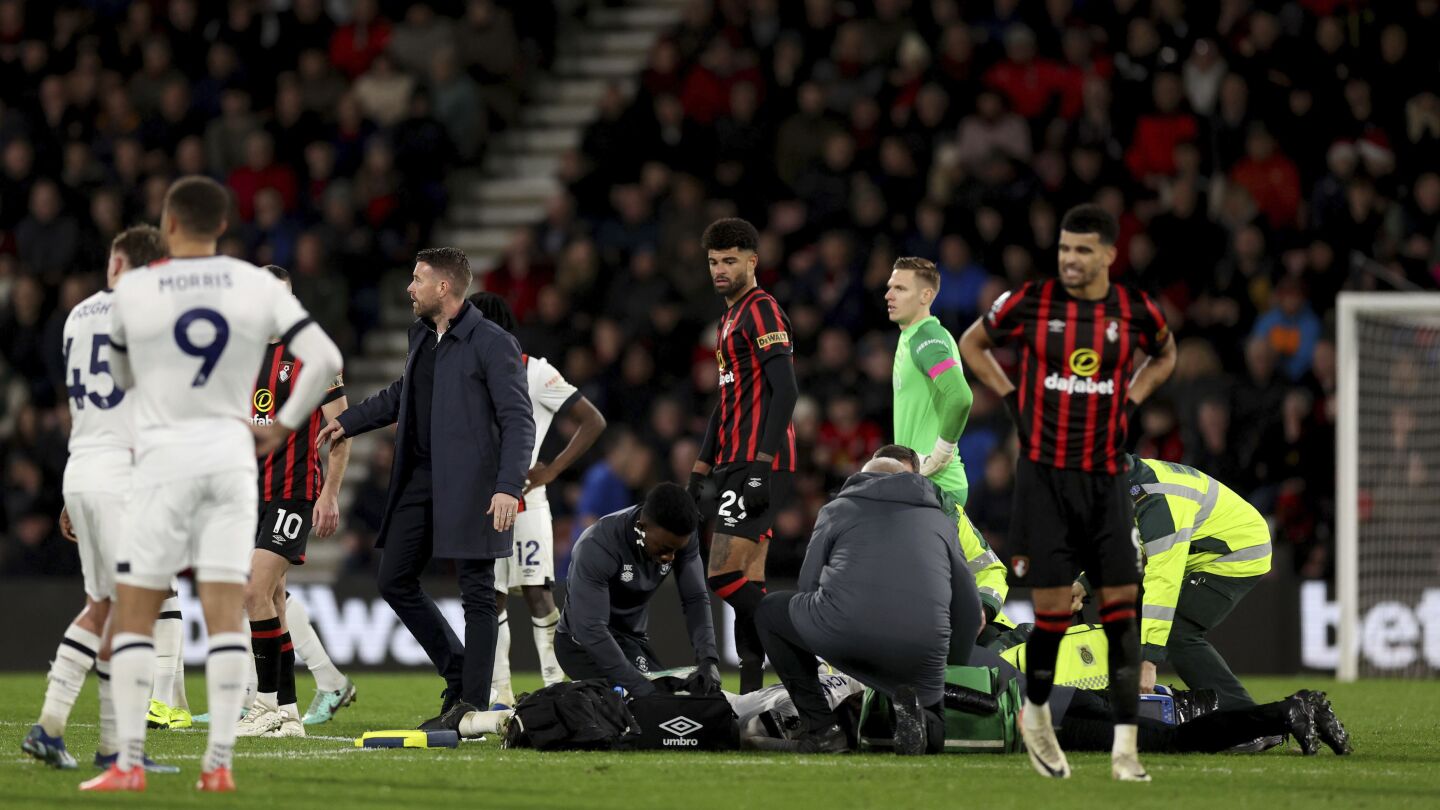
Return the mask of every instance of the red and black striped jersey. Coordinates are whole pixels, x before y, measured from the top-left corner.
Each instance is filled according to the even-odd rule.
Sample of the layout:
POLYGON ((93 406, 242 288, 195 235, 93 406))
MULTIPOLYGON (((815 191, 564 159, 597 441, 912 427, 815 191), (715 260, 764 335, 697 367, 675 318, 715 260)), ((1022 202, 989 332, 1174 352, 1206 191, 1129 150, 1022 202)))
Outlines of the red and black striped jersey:
MULTIPOLYGON (((759 452, 771 395, 762 367, 769 358, 779 355, 791 356, 793 351, 788 318, 772 296, 757 287, 748 292, 726 311, 718 327, 716 355, 719 373, 719 418, 714 465, 753 461, 759 452)), ((794 471, 795 463, 795 436, 793 423, 787 425, 787 434, 774 458, 774 470, 794 471)))
POLYGON ((997 345, 1018 342, 1019 358, 1016 385, 1022 426, 1019 435, 1022 452, 1033 462, 1058 468, 1117 474, 1124 470, 1123 441, 1128 425, 1124 408, 1139 349, 1153 356, 1160 352, 1170 334, 1158 306, 1145 293, 1113 283, 1104 299, 1092 302, 1071 297, 1056 279, 1026 284, 998 298, 984 320, 984 328, 997 345))
MULTIPOLYGON (((281 448, 259 460, 259 489, 261 502, 279 500, 316 500, 320 494, 324 473, 315 444, 316 438, 325 421, 318 407, 300 428, 289 436, 281 448)), ((275 415, 290 396, 296 376, 300 373, 301 363, 288 352, 284 344, 276 342, 268 345, 258 374, 253 397, 253 419, 256 424, 272 424, 275 415)), ((336 375, 322 402, 328 403, 344 395, 342 375, 336 375)))

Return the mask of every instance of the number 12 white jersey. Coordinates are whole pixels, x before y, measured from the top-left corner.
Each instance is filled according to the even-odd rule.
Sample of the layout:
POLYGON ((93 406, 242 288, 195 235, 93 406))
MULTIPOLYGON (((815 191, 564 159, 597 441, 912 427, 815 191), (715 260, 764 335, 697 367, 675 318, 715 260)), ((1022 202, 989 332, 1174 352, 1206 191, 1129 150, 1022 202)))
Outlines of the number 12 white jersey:
MULTIPOLYGON (((527 371, 528 392, 531 400, 536 431, 531 466, 538 461, 542 443, 549 431, 554 418, 579 391, 561 375, 557 369, 544 358, 524 355, 527 371)), ((524 497, 528 509, 549 503, 545 487, 537 487, 524 497)))
POLYGON ((309 322, 309 315, 280 280, 252 264, 224 256, 170 259, 125 273, 115 288, 111 349, 125 351, 134 383, 126 397, 133 397, 137 444, 136 483, 179 479, 235 468, 255 470, 254 441, 249 429, 255 375, 268 342, 279 334, 288 343, 294 329, 309 322))

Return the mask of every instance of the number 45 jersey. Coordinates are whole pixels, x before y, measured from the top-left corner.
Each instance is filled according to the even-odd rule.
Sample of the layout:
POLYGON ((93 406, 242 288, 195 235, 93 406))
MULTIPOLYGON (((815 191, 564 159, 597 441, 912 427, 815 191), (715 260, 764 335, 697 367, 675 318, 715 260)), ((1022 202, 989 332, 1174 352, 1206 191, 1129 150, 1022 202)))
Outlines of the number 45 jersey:
POLYGON ((287 344, 311 319, 304 308, 275 276, 246 262, 221 256, 170 259, 125 273, 115 288, 111 349, 126 351, 134 384, 126 397, 134 399, 137 482, 165 481, 235 469, 256 470, 255 448, 250 429, 256 372, 273 337, 287 344))
POLYGON ((89 297, 73 308, 63 327, 63 349, 65 357, 65 382, 72 422, 69 443, 70 458, 64 473, 63 492, 124 492, 129 489, 135 436, 131 415, 133 401, 117 384, 110 370, 112 291, 104 290, 89 297))

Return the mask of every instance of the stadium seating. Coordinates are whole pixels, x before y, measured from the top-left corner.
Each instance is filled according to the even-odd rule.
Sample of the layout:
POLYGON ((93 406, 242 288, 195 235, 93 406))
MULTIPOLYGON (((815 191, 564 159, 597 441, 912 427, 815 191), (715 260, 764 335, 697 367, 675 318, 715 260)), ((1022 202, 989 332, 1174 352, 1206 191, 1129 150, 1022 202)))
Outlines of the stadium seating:
MULTIPOLYGON (((0 14, 0 80, 16 88, 0 105, 0 463, 4 478, 0 574, 73 574, 74 551, 54 533, 67 428, 58 331, 68 308, 95 287, 110 233, 155 215, 168 177, 199 171, 226 180, 237 193, 237 222, 223 249, 259 261, 290 262, 297 293, 347 351, 351 365, 394 368, 384 277, 434 240, 453 241, 493 268, 478 283, 510 300, 528 352, 548 357, 604 411, 621 448, 558 482, 556 515, 579 523, 615 507, 601 493, 616 476, 631 489, 687 472, 714 395, 713 322, 721 308, 709 287, 697 236, 711 218, 736 213, 762 227, 761 279, 792 316, 802 402, 795 414, 801 461, 794 503, 779 522, 771 564, 794 568, 817 507, 888 433, 893 338, 880 297, 895 256, 932 257, 944 273, 937 315, 957 334, 1006 289, 1053 269, 1057 219, 1070 204, 1095 199, 1122 218, 1118 277, 1160 297, 1181 344, 1178 373, 1143 411, 1134 445, 1143 456, 1189 462, 1221 478, 1274 518, 1278 545, 1299 576, 1328 576, 1335 354, 1332 335, 1335 292, 1378 285, 1440 286, 1440 72, 1425 46, 1440 34, 1434 3, 1124 4, 910 2, 696 2, 652 12, 624 3, 575 3, 577 24, 603 37, 569 49, 534 3, 434 2, 434 18, 400 3, 355 3, 361 18, 341 21, 186 0, 28 7, 18 23, 0 14), (659 31, 640 69, 590 52, 601 40, 628 53, 659 31)), ((971 479, 970 516, 1004 555, 1015 441, 999 404, 981 387, 960 449, 971 479)), ((355 498, 351 566, 364 567, 367 497, 355 498)), ((383 474, 386 458, 357 462, 383 474)))

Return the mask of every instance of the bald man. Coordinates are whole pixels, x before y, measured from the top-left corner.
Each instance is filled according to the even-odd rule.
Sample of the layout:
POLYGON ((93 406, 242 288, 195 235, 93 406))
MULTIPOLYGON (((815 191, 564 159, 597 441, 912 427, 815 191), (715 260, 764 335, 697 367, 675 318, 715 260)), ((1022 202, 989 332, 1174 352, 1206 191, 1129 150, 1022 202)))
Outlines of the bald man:
POLYGON ((757 626, 771 663, 785 685, 806 730, 794 742, 794 751, 828 753, 847 750, 847 739, 816 678, 817 656, 892 700, 895 711, 895 751, 903 755, 936 752, 944 746, 941 710, 946 662, 966 663, 981 623, 981 607, 973 576, 959 551, 955 521, 944 512, 933 484, 893 459, 883 458, 869 461, 861 472, 848 479, 836 499, 821 510, 803 564, 797 590, 773 593, 764 598, 757 613, 757 626))

